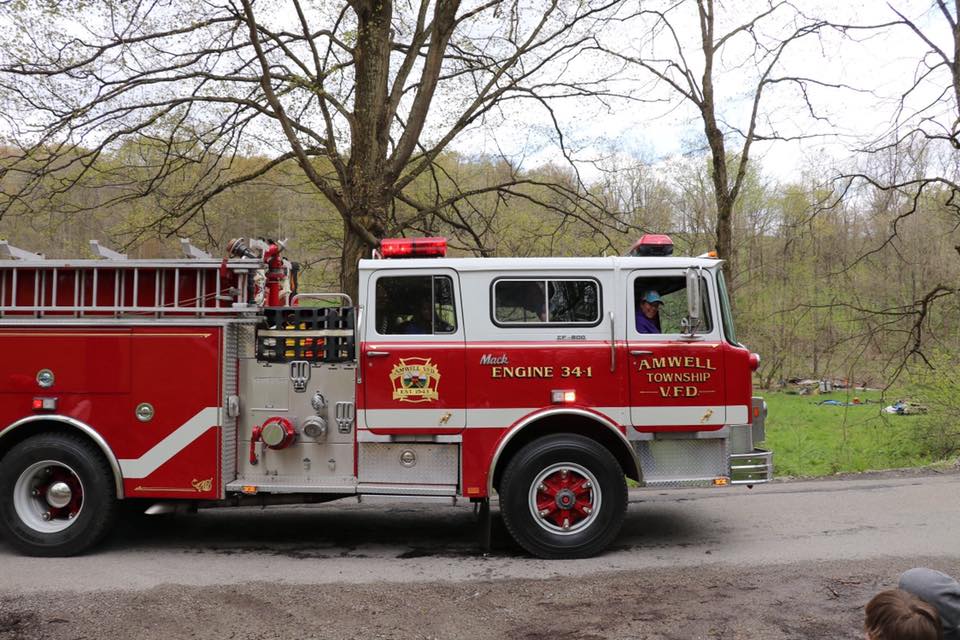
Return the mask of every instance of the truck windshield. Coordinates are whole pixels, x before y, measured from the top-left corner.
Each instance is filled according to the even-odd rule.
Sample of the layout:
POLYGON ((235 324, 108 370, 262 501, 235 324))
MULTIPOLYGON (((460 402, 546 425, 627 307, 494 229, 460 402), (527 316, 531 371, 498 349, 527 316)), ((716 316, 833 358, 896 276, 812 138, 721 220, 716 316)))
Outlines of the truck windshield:
POLYGON ((725 282, 723 271, 721 269, 717 274, 718 286, 720 298, 722 322, 724 333, 727 339, 731 344, 738 345, 735 332, 730 301, 725 282))

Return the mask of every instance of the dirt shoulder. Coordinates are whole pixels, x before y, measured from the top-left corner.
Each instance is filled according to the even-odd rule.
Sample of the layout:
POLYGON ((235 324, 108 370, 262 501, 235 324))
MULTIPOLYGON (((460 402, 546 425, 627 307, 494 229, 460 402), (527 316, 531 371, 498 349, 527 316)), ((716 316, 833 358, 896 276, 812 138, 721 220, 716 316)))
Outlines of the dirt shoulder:
MULTIPOLYGON (((431 583, 304 586, 257 582, 224 588, 163 586, 145 591, 39 594, 0 597, 0 636, 1 640, 132 638, 147 640, 174 640, 190 638, 274 639, 287 638, 346 639, 464 639, 501 638, 522 640, 555 639, 646 639, 650 640, 733 639, 861 639, 862 606, 876 592, 894 585, 898 574, 914 564, 892 560, 775 566, 752 569, 718 566, 638 572, 603 572, 574 579, 545 577, 540 580, 482 580, 459 583, 435 582, 431 583)), ((922 563, 960 574, 960 562, 929 557, 922 563)))
POLYGON ((589 560, 550 562, 527 557, 506 539, 500 522, 494 554, 482 556, 476 545, 476 519, 468 504, 457 508, 432 506, 313 505, 299 508, 216 510, 185 517, 133 520, 119 527, 96 553, 77 558, 45 559, 19 557, 0 546, 0 640, 61 640, 114 638, 156 640, 197 638, 272 639, 600 639, 861 639, 862 607, 875 592, 894 586, 900 572, 915 566, 929 566, 960 576, 956 539, 960 516, 954 498, 960 488, 960 474, 884 472, 828 480, 764 485, 754 489, 634 491, 622 534, 608 552, 589 560))

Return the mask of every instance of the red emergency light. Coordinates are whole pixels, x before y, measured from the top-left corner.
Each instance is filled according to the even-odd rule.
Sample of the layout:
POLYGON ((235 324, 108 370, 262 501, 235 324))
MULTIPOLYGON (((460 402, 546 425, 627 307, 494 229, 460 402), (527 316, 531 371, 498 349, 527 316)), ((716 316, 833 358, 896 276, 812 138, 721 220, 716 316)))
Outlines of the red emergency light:
POLYGON ((379 252, 383 258, 407 258, 430 257, 445 257, 447 245, 446 237, 425 237, 423 238, 394 238, 381 240, 379 252))
POLYGON ((645 234, 628 250, 628 255, 633 256, 647 257, 656 256, 671 256, 673 253, 673 244, 672 240, 668 235, 660 234, 645 234))

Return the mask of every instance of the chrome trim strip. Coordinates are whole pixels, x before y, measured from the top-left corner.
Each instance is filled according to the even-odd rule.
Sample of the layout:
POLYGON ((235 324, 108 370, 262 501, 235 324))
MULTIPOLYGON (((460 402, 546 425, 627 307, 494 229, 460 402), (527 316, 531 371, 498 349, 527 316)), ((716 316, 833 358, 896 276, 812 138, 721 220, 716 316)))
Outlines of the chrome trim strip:
POLYGON ((630 457, 633 460, 637 476, 642 478, 642 473, 638 456, 625 435, 621 432, 617 424, 609 420, 606 416, 575 408, 564 407, 542 410, 527 416, 510 427, 510 431, 501 441, 493 457, 488 471, 487 490, 487 498, 493 494, 493 480, 499 459, 507 445, 523 428, 543 418, 558 415, 573 415, 588 418, 606 427, 618 436, 623 446, 629 451, 630 457))
POLYGON ((53 414, 44 414, 46 415, 30 416, 17 421, 0 431, 0 441, 19 427, 36 422, 54 421, 67 425, 79 430, 92 439, 105 455, 113 472, 118 500, 124 498, 123 481, 119 463, 106 441, 98 432, 88 425, 70 417, 53 414))

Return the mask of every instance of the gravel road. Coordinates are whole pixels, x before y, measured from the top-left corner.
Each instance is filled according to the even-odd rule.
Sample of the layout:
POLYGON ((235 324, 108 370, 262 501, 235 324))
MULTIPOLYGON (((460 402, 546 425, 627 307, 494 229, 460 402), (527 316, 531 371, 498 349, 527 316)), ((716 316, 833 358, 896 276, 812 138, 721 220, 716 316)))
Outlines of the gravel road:
POLYGON ((898 473, 851 479, 776 483, 754 489, 633 491, 625 530, 609 552, 591 560, 553 562, 531 559, 510 543, 500 523, 495 530, 495 552, 485 557, 476 551, 474 512, 467 506, 332 504, 308 507, 203 511, 195 516, 127 519, 96 553, 72 559, 25 559, 0 546, 0 639, 134 638, 172 640, 182 638, 518 638, 641 638, 658 639, 729 638, 861 638, 862 606, 877 591, 894 585, 899 571, 925 564, 960 576, 959 504, 960 475, 898 473))

